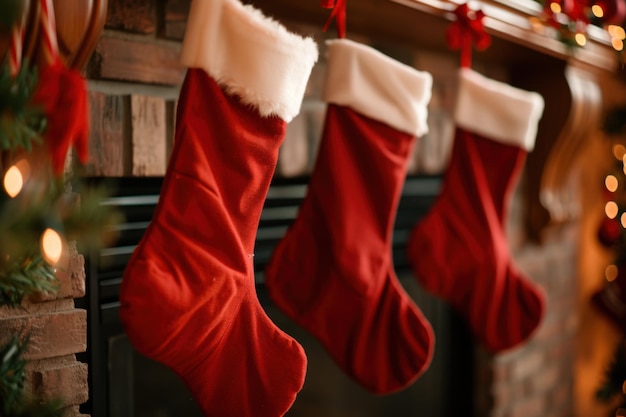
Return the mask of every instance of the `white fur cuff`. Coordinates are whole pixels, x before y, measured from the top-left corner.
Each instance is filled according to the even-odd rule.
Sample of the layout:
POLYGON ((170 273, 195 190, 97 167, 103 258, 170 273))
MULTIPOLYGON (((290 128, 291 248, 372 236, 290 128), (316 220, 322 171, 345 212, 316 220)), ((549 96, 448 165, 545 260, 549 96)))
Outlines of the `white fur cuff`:
POLYGON ((327 41, 328 51, 328 67, 324 92, 324 98, 327 102, 348 107, 368 117, 387 124, 401 131, 421 137, 428 131, 427 118, 427 106, 431 98, 432 86, 432 77, 429 73, 420 71, 394 60, 372 48, 346 39, 327 41))
POLYGON ((304 38, 289 32, 279 23, 263 15, 259 10, 247 5, 243 5, 237 0, 192 0, 182 51, 181 60, 183 65, 203 69, 232 95, 237 95, 244 102, 257 108, 260 114, 265 117, 275 115, 287 122, 291 121, 299 112, 308 79, 312 68, 318 57, 317 44, 310 38, 304 38))
POLYGON ((530 152, 534 147, 538 124, 542 116, 544 107, 544 100, 538 93, 522 90, 501 82, 489 79, 470 69, 465 68, 460 71, 459 93, 456 106, 455 117, 456 125, 496 141, 517 146, 530 152))

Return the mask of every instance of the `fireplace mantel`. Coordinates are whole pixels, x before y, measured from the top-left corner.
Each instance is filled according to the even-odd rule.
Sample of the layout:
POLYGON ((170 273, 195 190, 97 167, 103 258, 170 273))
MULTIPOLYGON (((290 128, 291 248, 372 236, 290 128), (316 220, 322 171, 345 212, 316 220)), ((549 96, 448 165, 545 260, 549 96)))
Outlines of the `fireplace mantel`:
MULTIPOLYGON (((484 23, 493 40, 487 51, 474 51, 474 60, 484 66, 498 66, 506 69, 510 84, 541 93, 546 101, 546 108, 539 129, 536 148, 529 156, 527 167, 526 221, 528 236, 535 241, 542 241, 543 231, 548 225, 576 219, 579 212, 577 195, 571 189, 571 173, 583 144, 598 129, 606 102, 601 86, 607 81, 620 83, 616 76, 619 69, 619 56, 611 46, 609 36, 603 29, 593 26, 589 27, 586 46, 570 50, 547 29, 538 27, 534 22, 541 11, 540 5, 532 0, 487 0, 469 3, 472 8, 480 8, 487 14, 484 23)), ((367 36, 374 34, 378 38, 411 45, 430 51, 446 51, 445 30, 454 18, 452 11, 460 1, 424 0, 360 0, 347 2, 347 35, 367 36)), ((330 14, 315 1, 295 2, 288 0, 254 0, 250 2, 282 20, 311 24, 321 28, 330 14)))

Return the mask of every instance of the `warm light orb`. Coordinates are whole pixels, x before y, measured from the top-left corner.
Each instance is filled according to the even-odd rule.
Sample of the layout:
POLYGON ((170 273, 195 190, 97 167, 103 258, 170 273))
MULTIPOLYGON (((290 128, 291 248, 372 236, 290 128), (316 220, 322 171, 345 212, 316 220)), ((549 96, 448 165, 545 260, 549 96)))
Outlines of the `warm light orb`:
POLYGON ((607 29, 608 32, 612 38, 614 38, 622 40, 626 39, 626 32, 623 27, 622 27, 618 25, 609 25, 607 29))
POLYGON ((596 4, 592 6, 591 10, 594 16, 601 18, 604 16, 604 12, 601 6, 596 4))
POLYGON ((558 14, 562 12, 562 10, 561 5, 555 2, 551 2, 550 5, 550 9, 554 14, 558 14))
POLYGON ((623 212, 620 218, 620 222, 622 226, 622 227, 626 229, 626 212, 623 212))
POLYGON ((586 36, 582 33, 577 33, 575 36, 575 40, 578 45, 581 46, 585 46, 587 41, 587 40, 586 36))
POLYGON ((605 185, 608 191, 613 192, 617 190, 619 183, 617 178, 613 175, 607 175, 605 179, 605 185))
POLYGON ((22 189, 24 183, 22 175, 18 168, 14 164, 6 171, 3 184, 5 190, 8 195, 12 198, 16 197, 22 189))
POLYGON ((53 266, 57 264, 61 258, 63 250, 63 242, 61 237, 59 233, 53 229, 47 228, 42 234, 40 243, 42 255, 45 261, 49 264, 53 266))
POLYGON ((611 43, 613 48, 617 51, 622 51, 624 47, 624 43, 622 39, 614 38, 612 38, 611 43))
POLYGON ((619 272, 617 266, 613 264, 606 266, 605 272, 605 276, 606 280, 610 282, 614 281, 617 277, 619 272))
POLYGON ((613 153, 616 159, 621 160, 623 160, 626 155, 626 147, 625 147, 621 144, 616 144, 613 148, 613 153))
POLYGON ((26 159, 22 159, 10 167, 5 173, 3 183, 4 188, 7 194, 12 198, 13 198, 19 194, 23 188, 30 175, 30 165, 26 159))
POLYGON ((544 26, 540 19, 536 17, 530 17, 529 20, 532 30, 538 33, 542 33, 544 30, 544 26))
POLYGON ((618 205, 613 201, 608 201, 605 206, 605 213, 608 218, 613 219, 617 216, 619 209, 618 210, 618 205))

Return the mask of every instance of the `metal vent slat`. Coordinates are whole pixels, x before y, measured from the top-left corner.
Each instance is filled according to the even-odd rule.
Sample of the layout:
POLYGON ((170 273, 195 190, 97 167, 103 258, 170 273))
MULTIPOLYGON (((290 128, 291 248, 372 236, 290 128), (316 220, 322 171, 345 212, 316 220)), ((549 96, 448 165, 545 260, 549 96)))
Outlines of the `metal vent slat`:
MULTIPOLYGON (((150 222, 158 201, 163 178, 125 178, 117 180, 108 180, 115 192, 101 203, 115 207, 124 215, 124 221, 116 227, 118 238, 113 246, 103 249, 90 260, 96 266, 89 269, 98 276, 89 276, 90 282, 97 282, 103 319, 113 317, 117 308, 119 288, 124 269, 133 251, 143 235, 150 222)), ((306 194, 308 178, 281 179, 276 177, 269 189, 261 216, 255 244, 255 270, 257 282, 262 282, 263 271, 275 247, 297 215, 299 207, 306 194)), ((409 177, 404 185, 402 197, 397 210, 392 246, 394 265, 397 271, 408 270, 405 251, 410 231, 418 219, 426 213, 438 194, 441 181, 440 177, 409 177)), ((102 179, 92 179, 97 182, 106 181, 102 179)))

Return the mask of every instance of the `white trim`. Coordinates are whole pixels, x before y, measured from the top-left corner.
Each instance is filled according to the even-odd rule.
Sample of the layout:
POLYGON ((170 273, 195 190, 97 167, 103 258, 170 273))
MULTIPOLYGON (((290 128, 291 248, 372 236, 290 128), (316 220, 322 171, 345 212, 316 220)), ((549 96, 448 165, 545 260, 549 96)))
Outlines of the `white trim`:
POLYGON ((422 137, 428 131, 427 118, 427 106, 431 98, 432 84, 432 77, 429 73, 417 70, 407 65, 400 63, 372 48, 346 39, 327 41, 328 66, 324 91, 324 99, 328 102, 348 107, 368 117, 385 123, 401 131, 422 137))
POLYGON ((517 146, 530 152, 534 147, 538 124, 543 114, 544 100, 540 94, 519 89, 504 83, 490 79, 468 68, 464 68, 460 70, 459 83, 459 90, 455 114, 455 121, 458 126, 496 141, 517 146))
POLYGON ((257 108, 263 117, 277 115, 288 123, 299 113, 307 82, 312 68, 318 57, 317 44, 310 38, 304 38, 290 32, 278 22, 264 16, 262 12, 248 5, 243 5, 237 0, 192 0, 181 56, 181 63, 188 67, 202 68, 231 94, 239 96, 242 101, 257 108))

